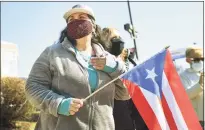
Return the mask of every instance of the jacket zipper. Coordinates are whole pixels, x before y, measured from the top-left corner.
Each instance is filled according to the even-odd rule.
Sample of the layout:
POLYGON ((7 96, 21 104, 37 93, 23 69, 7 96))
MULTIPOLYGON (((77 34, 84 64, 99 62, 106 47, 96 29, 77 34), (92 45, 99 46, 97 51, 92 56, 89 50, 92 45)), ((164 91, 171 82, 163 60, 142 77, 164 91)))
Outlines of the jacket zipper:
MULTIPOLYGON (((78 60, 75 53, 69 50, 67 50, 74 54, 75 57, 77 61, 82 68, 82 70, 81 68, 82 72, 86 75, 86 78, 84 78, 84 81, 87 82, 88 85, 87 85, 89 92, 90 95, 92 93, 91 90, 89 83, 88 75, 87 70, 86 71, 83 65, 81 65, 81 64, 78 60)), ((90 106, 91 106, 89 110, 89 114, 88 119, 89 128, 87 129, 90 129, 92 124, 92 119, 93 111, 92 113, 93 109, 92 98, 90 98, 89 101, 90 106)))
MULTIPOLYGON (((87 129, 90 130, 92 127, 92 114, 93 116, 92 112, 93 114, 93 109, 92 98, 88 99, 89 101, 90 106, 89 110, 88 123, 89 128, 87 129)), ((91 88, 89 84, 89 82, 87 70, 84 69, 86 68, 83 69, 86 76, 85 80, 87 81, 88 85, 87 86, 89 90, 89 94, 91 94, 92 93, 91 88)))

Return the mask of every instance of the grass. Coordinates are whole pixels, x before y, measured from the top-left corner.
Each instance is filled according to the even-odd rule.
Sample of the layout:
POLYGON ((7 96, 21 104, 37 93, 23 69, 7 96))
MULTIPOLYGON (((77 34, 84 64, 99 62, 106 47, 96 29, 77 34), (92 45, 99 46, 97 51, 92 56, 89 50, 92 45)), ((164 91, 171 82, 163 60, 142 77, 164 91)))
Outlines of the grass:
POLYGON ((17 130, 34 130, 36 123, 37 122, 30 122, 20 121, 16 121, 16 126, 20 128, 17 130))
MULTIPOLYGON (((34 130, 36 123, 36 122, 22 121, 15 121, 17 127, 19 127, 19 129, 17 130, 34 130)), ((40 112, 41 111, 35 111, 31 114, 33 115, 37 115, 38 116, 40 112)))

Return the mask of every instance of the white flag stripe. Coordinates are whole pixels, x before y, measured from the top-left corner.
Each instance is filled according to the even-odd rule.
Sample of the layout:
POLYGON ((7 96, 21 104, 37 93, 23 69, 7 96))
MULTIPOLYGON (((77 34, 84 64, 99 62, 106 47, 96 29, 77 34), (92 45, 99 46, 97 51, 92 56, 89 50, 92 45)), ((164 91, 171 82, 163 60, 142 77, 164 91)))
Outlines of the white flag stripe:
POLYGON ((168 105, 175 121, 175 123, 178 129, 181 130, 188 130, 188 128, 184 119, 177 103, 171 89, 168 81, 164 71, 163 70, 162 83, 162 89, 163 95, 164 95, 168 105))
POLYGON ((155 114, 155 117, 156 115, 158 121, 160 125, 162 130, 170 130, 169 126, 167 122, 162 108, 161 103, 159 100, 159 98, 154 94, 148 91, 141 87, 139 87, 141 90, 144 96, 148 102, 150 106, 155 114))

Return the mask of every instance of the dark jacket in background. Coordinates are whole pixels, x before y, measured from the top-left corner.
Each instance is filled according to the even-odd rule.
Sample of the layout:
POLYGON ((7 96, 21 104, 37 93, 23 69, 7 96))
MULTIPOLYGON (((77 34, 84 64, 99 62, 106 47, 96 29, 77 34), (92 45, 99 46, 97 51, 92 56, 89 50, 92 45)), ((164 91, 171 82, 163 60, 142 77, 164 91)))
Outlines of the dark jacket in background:
POLYGON ((149 130, 143 119, 140 114, 138 110, 135 106, 131 98, 129 101, 129 105, 131 113, 131 117, 134 123, 135 129, 138 130, 149 130))
POLYGON ((114 108, 113 113, 115 124, 115 130, 149 130, 146 125, 140 114, 134 104, 132 100, 132 99, 124 101, 120 100, 114 100, 114 108))
POLYGON ((131 110, 129 106, 129 100, 122 101, 120 100, 116 100, 115 98, 114 103, 114 108, 113 113, 115 124, 115 130, 135 130, 134 127, 133 121, 131 117, 131 110))

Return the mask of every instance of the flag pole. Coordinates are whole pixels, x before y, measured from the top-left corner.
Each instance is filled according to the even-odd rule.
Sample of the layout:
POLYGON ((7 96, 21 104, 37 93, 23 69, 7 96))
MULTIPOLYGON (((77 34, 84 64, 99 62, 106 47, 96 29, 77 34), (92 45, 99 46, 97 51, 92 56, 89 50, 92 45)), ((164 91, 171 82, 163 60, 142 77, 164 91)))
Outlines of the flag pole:
POLYGON ((123 74, 121 75, 107 83, 103 86, 95 91, 84 99, 83 98, 83 102, 84 102, 93 96, 100 91, 106 87, 120 78, 120 76, 124 75, 123 74))
POLYGON ((120 75, 114 79, 104 85, 100 88, 95 91, 84 99, 83 100, 84 103, 85 101, 93 96, 106 87, 112 83, 119 79, 132 70, 137 66, 134 67, 126 72, 120 75))

